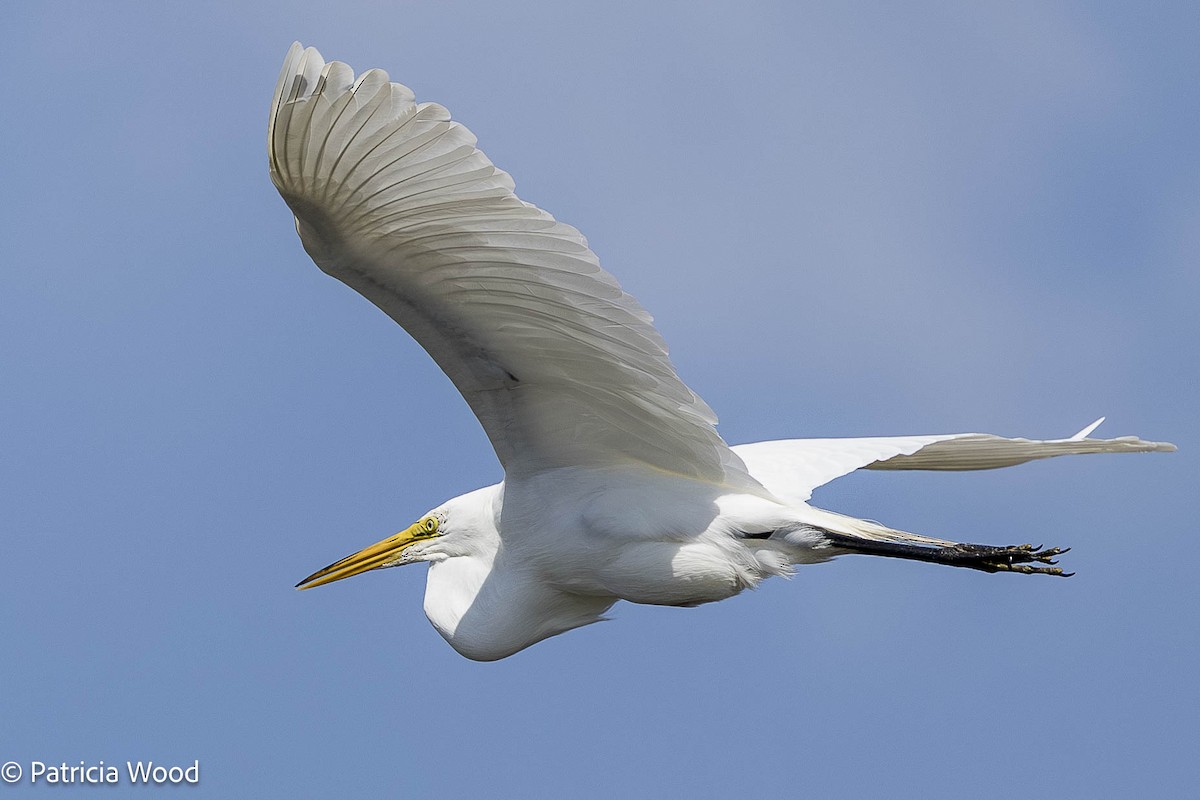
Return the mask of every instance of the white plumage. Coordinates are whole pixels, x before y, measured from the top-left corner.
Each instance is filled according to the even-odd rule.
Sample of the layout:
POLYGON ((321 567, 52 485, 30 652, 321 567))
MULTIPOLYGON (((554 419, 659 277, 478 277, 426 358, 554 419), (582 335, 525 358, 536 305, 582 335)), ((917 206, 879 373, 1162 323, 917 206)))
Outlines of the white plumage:
POLYGON ((688 606, 723 599, 796 566, 855 551, 997 571, 1063 574, 1051 565, 1059 550, 961 544, 908 533, 808 506, 813 488, 857 469, 986 469, 1071 453, 1168 451, 1174 446, 1127 437, 1110 440, 1087 439, 1094 425, 1067 440, 1040 441, 979 434, 776 441, 728 447, 716 432, 713 412, 678 378, 647 312, 605 272, 579 232, 515 196, 511 179, 475 148, 475 137, 437 104, 416 104, 412 92, 376 69, 355 78, 350 68, 296 44, 289 50, 272 103, 268 139, 271 178, 292 210, 304 247, 321 269, 356 289, 404 327, 446 372, 477 415, 505 470, 505 482, 450 500, 405 530, 307 577, 301 586, 315 586, 372 569, 421 561, 430 562, 424 608, 433 625, 463 656, 483 660, 502 658, 547 637, 599 620, 616 600, 688 606))

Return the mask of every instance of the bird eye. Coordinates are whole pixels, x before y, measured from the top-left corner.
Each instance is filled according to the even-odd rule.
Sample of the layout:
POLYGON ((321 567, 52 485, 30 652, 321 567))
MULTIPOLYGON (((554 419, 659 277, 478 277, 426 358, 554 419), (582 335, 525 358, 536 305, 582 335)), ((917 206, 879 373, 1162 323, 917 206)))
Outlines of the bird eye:
POLYGON ((431 533, 435 532, 438 526, 437 520, 430 518, 425 521, 424 526, 426 532, 431 533))

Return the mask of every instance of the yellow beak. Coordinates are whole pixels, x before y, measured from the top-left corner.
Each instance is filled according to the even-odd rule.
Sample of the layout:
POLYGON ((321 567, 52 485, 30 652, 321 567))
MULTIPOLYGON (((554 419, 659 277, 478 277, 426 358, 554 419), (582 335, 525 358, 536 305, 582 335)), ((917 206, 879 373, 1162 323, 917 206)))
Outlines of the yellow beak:
POLYGON ((371 570, 392 565, 406 548, 419 541, 434 538, 439 534, 430 531, 421 523, 416 523, 405 530, 363 549, 332 564, 318 571, 304 579, 295 586, 299 589, 307 589, 343 579, 371 570))

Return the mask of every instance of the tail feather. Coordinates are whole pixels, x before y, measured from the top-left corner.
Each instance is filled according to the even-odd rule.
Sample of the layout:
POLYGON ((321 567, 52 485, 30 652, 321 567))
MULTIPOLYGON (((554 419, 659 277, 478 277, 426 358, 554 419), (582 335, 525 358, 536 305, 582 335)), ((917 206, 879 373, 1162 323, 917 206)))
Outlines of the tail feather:
POLYGON ((959 543, 951 541, 917 534, 887 527, 879 523, 847 516, 808 505, 798 510, 804 523, 822 531, 826 531, 857 539, 869 541, 923 545, 934 547, 948 547, 959 543))

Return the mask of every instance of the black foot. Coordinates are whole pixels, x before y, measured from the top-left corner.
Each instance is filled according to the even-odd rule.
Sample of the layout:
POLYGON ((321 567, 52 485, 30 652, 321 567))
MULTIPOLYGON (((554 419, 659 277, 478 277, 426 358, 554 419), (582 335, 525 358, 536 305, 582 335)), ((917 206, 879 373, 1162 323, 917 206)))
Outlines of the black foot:
POLYGON ((1004 571, 1025 574, 1039 574, 1067 577, 1074 575, 1055 566, 1054 557, 1068 552, 1070 548, 1044 548, 1028 544, 1009 546, 996 546, 961 543, 941 547, 922 544, 876 541, 825 531, 824 534, 832 546, 856 553, 908 559, 974 569, 991 573, 1004 571))
POLYGON ((1034 562, 1047 565, 1058 564, 1054 557, 1068 552, 1071 548, 1044 548, 1027 544, 1012 546, 994 546, 967 544, 957 544, 952 547, 935 549, 937 562, 976 569, 990 573, 1005 571, 1026 574, 1040 574, 1069 577, 1075 573, 1067 573, 1055 566, 1033 566, 1034 562))

